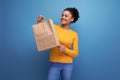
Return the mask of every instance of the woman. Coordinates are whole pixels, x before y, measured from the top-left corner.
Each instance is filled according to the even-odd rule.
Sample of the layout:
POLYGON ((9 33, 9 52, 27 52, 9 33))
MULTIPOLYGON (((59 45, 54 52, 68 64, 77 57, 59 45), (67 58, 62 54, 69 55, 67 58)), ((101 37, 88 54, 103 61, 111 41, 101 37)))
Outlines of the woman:
MULTIPOLYGON (((73 66, 73 58, 78 56, 78 36, 76 32, 70 29, 70 25, 73 23, 74 23, 78 20, 79 16, 79 13, 77 9, 75 8, 67 8, 63 10, 61 17, 61 25, 54 25, 55 29, 56 29, 57 35, 59 39, 60 43, 60 46, 58 47, 54 47, 56 48, 51 49, 50 58, 50 64, 51 62, 50 69, 48 75, 48 80, 58 80, 60 76, 61 80, 70 80, 72 72, 73 66)), ((45 16, 38 16, 37 21, 37 23, 39 23, 43 21, 44 17, 45 16)))

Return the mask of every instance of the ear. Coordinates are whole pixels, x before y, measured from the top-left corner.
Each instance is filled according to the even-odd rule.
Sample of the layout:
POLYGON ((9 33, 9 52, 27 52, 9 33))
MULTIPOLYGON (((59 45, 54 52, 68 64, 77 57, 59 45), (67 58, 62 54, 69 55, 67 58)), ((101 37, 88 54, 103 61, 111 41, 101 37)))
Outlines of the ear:
POLYGON ((75 21, 74 20, 73 16, 71 19, 71 22, 75 21))

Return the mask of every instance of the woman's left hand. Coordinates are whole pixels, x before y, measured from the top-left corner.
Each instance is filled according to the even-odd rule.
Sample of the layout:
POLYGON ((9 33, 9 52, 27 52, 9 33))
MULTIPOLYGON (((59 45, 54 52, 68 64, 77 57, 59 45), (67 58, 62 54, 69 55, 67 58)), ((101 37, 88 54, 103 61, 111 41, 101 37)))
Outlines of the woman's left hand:
POLYGON ((65 50, 66 50, 64 45, 60 45, 59 47, 58 45, 58 51, 61 52, 65 52, 65 50))

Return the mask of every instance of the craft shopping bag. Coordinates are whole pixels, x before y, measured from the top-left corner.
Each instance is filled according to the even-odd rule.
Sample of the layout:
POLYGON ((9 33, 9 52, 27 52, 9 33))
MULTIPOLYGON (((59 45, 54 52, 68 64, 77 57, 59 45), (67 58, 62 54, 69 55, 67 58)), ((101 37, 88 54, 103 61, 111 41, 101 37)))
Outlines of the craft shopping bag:
POLYGON ((51 49, 51 48, 59 46, 59 41, 54 27, 53 22, 51 19, 49 19, 45 21, 38 24, 32 25, 34 34, 35 41, 37 46, 38 51, 43 51, 44 50, 51 49))

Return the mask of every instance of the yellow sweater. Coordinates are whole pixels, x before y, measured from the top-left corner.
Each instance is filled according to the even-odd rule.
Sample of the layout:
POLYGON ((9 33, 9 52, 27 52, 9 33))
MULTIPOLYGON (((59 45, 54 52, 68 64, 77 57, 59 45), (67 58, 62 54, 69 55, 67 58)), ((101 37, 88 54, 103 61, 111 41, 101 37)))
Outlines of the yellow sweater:
POLYGON ((66 30, 62 28, 58 25, 54 25, 57 33, 58 38, 60 42, 60 44, 64 45, 66 49, 66 51, 64 52, 58 52, 58 48, 56 47, 51 49, 50 57, 50 61, 52 62, 67 63, 72 63, 73 62, 73 58, 78 56, 78 37, 77 33, 70 29, 71 30, 66 30))

